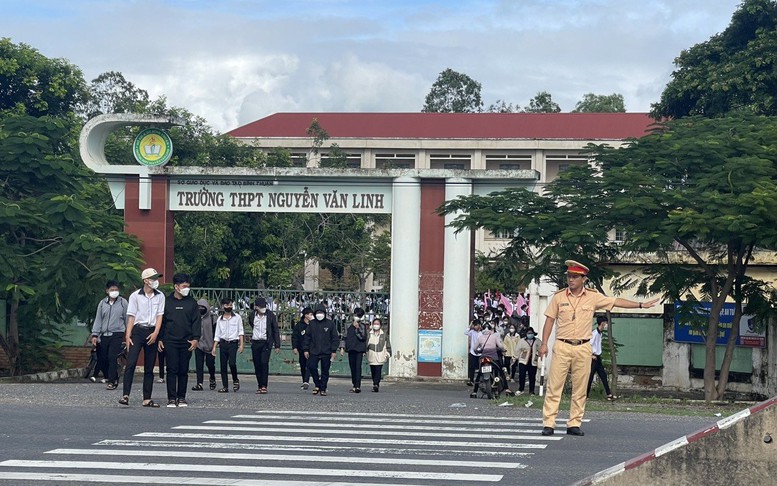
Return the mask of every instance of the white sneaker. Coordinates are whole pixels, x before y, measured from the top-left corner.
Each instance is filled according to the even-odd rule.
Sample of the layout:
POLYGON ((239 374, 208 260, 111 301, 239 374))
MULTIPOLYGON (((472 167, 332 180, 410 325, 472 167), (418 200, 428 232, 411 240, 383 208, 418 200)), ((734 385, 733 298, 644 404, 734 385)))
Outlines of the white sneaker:
POLYGON ((95 377, 91 377, 89 378, 91 382, 96 383, 96 381, 97 381, 95 377))
POLYGON ((107 383, 107 379, 104 378, 100 380, 100 383, 104 384, 107 383))
POLYGON ((303 383, 300 388, 303 390, 308 390, 309 388, 309 384, 307 383, 303 383))
POLYGON ((156 380, 156 383, 165 383, 165 382, 164 378, 160 378, 156 380))
POLYGON ((176 408, 177 406, 177 404, 175 400, 169 400, 166 406, 168 408, 176 408))

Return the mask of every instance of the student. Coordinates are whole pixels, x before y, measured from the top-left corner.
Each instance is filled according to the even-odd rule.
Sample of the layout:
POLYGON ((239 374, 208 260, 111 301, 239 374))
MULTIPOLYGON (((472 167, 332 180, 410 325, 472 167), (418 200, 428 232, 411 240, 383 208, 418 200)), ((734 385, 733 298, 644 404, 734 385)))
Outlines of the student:
POLYGON ((379 392, 383 366, 387 361, 391 355, 391 346, 388 337, 382 329, 382 323, 379 318, 375 318, 372 322, 370 331, 367 342, 367 356, 370 367, 373 384, 373 392, 379 392))
POLYGON ((481 320, 476 318, 472 320, 468 329, 465 333, 468 338, 469 351, 468 354, 468 379, 467 386, 473 386, 476 371, 479 367, 479 359, 481 354, 477 352, 477 342, 482 333, 481 332, 481 320))
POLYGON ((160 350, 166 350, 168 354, 167 361, 167 390, 168 400, 167 407, 187 407, 186 395, 188 384, 188 374, 192 351, 197 348, 201 330, 201 322, 199 309, 197 303, 190 294, 191 277, 184 273, 178 273, 173 276, 174 291, 166 298, 163 326, 161 331, 158 345, 160 350))
POLYGON ((269 364, 272 348, 279 354, 281 344, 279 328, 276 315, 268 308, 268 304, 265 298, 261 297, 255 300, 253 312, 249 318, 249 324, 252 328, 251 345, 252 358, 257 382, 257 394, 268 394, 269 364))
POLYGON ((331 362, 336 358, 336 354, 340 341, 334 322, 326 317, 326 309, 323 304, 318 304, 314 314, 315 320, 311 322, 303 339, 303 348, 305 357, 309 360, 308 364, 315 386, 312 394, 326 396, 331 362), (319 362, 321 366, 321 371, 319 376, 319 362))
POLYGON ((197 348, 195 351, 195 361, 197 384, 191 389, 194 391, 203 391, 204 369, 204 364, 208 368, 210 379, 209 386, 211 390, 215 390, 216 386, 215 369, 215 358, 212 354, 214 346, 214 337, 216 324, 216 320, 210 312, 210 308, 207 299, 199 299, 198 306, 201 322, 201 333, 197 348))
MULTIPOLYGON (((101 300, 97 307, 96 314, 91 334, 91 342, 93 346, 97 347, 98 365, 95 369, 95 378, 98 368, 102 370, 107 382, 106 390, 115 390, 118 386, 118 370, 117 359, 122 349, 126 328, 128 301, 120 295, 118 282, 114 280, 108 280, 105 291, 108 296, 101 300)), ((92 381, 96 381, 93 376, 92 381)))
POLYGON ((294 326, 291 337, 293 353, 298 355, 302 383, 300 387, 301 390, 308 390, 310 378, 310 371, 308 367, 308 360, 305 356, 303 348, 303 339, 307 331, 309 324, 314 319, 313 310, 309 307, 305 307, 302 311, 302 315, 299 322, 294 326))
POLYGON ((214 346, 211 354, 215 357, 217 348, 219 348, 220 364, 220 370, 222 381, 222 388, 217 391, 220 393, 228 393, 227 368, 228 364, 231 371, 233 382, 233 391, 236 392, 240 389, 240 384, 237 373, 236 358, 238 352, 242 353, 244 349, 244 331, 242 318, 234 312, 234 301, 228 297, 221 300, 222 310, 222 314, 217 321, 214 339, 214 346))
POLYGON ((505 347, 504 358, 504 367, 506 370, 505 374, 514 381, 515 379, 515 373, 518 367, 517 352, 521 337, 519 336, 515 325, 509 325, 507 334, 503 337, 503 343, 505 347))
POLYGON ((142 407, 159 408, 159 404, 155 403, 151 398, 154 378, 153 365, 156 359, 158 345, 157 340, 162 325, 162 321, 165 308, 165 297, 163 293, 157 290, 159 283, 159 279, 162 275, 152 268, 148 268, 142 271, 143 288, 131 294, 128 302, 127 317, 127 328, 125 334, 125 345, 128 350, 127 365, 124 375, 123 396, 118 402, 122 405, 128 405, 135 371, 140 352, 144 351, 144 363, 148 364, 144 369, 142 407))
POLYGON ((536 335, 534 329, 529 327, 526 332, 525 338, 519 342, 517 350, 519 371, 518 387, 519 393, 523 393, 527 374, 529 381, 529 391, 531 395, 535 394, 535 385, 539 355, 538 351, 541 344, 540 340, 536 339, 536 335))
POLYGON ((365 313, 363 309, 357 308, 354 312, 352 325, 347 328, 343 347, 348 354, 349 363, 352 382, 351 393, 361 393, 362 365, 364 355, 367 350, 365 326, 361 323, 365 318, 365 313))
POLYGON ((604 388, 607 400, 611 401, 618 398, 611 393, 609 385, 607 373, 601 359, 602 351, 602 332, 608 328, 607 316, 599 316, 597 319, 597 326, 593 329, 591 341, 592 355, 591 370, 587 387, 586 397, 589 396, 595 374, 599 376, 604 388))

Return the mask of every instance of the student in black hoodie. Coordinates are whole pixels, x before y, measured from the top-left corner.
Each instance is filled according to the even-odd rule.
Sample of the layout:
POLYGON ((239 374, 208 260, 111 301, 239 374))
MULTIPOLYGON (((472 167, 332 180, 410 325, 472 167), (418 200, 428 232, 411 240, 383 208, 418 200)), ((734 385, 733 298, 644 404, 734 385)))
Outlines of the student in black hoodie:
POLYGON ((360 393, 361 382, 362 378, 362 363, 364 355, 366 351, 366 333, 364 324, 362 322, 364 319, 364 310, 360 308, 354 309, 353 324, 347 328, 344 343, 344 350, 348 353, 348 357, 353 388, 349 391, 353 393, 360 393))
POLYGON ((188 382, 188 370, 193 350, 197 348, 201 332, 201 316, 198 305, 194 298, 189 295, 191 279, 188 274, 178 273, 173 276, 174 292, 166 298, 162 329, 160 333, 159 346, 160 350, 167 350, 167 386, 168 402, 167 407, 187 407, 186 394, 188 382))
POLYGON ((310 322, 314 319, 313 310, 309 307, 304 307, 300 320, 293 328, 291 340, 294 354, 298 354, 299 358, 299 363, 302 382, 300 389, 308 391, 310 378, 310 371, 308 367, 308 360, 305 356, 303 348, 303 339, 307 331, 310 322))
POLYGON ((315 385, 313 392, 314 395, 326 396, 331 362, 335 358, 340 341, 334 322, 327 320, 325 307, 319 303, 314 313, 315 319, 310 323, 306 333, 303 338, 304 357, 308 359, 308 366, 315 385), (318 366, 321 362, 321 374, 319 375, 318 366))

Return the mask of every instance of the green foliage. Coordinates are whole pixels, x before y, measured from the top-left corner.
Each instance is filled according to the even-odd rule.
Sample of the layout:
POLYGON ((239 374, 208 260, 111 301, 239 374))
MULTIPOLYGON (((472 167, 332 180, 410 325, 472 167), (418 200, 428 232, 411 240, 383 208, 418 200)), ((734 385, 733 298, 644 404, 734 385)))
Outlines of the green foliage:
POLYGON ((342 169, 347 168, 347 154, 340 148, 338 144, 332 143, 326 156, 322 157, 320 167, 333 168, 338 168, 342 169))
POLYGON ((476 113, 482 111, 483 103, 481 97, 481 84, 468 76, 448 68, 440 73, 426 97, 422 112, 441 113, 476 113))
POLYGON ((668 117, 677 118, 692 115, 717 116, 732 112, 746 112, 770 115, 777 115, 777 16, 777 3, 773 0, 745 0, 734 14, 730 24, 725 30, 706 41, 683 51, 675 60, 676 68, 658 103, 652 105, 652 115, 657 118, 668 117))
POLYGON ((572 112, 575 113, 605 113, 626 112, 623 95, 615 93, 608 95, 597 95, 593 93, 586 93, 582 100, 578 102, 572 112))
POLYGON ((511 103, 507 103, 506 101, 500 99, 488 106, 485 111, 489 113, 514 113, 520 111, 520 108, 515 106, 511 103))
POLYGON ((530 113, 556 113, 561 112, 560 106, 552 100, 552 97, 550 93, 546 91, 541 91, 536 94, 535 97, 530 100, 529 105, 524 107, 523 112, 530 113))
POLYGON ((66 116, 86 97, 86 87, 80 69, 63 59, 48 59, 35 49, 25 44, 13 44, 9 38, 0 38, 0 117, 5 113, 26 114, 37 117, 46 115, 57 117, 66 116))

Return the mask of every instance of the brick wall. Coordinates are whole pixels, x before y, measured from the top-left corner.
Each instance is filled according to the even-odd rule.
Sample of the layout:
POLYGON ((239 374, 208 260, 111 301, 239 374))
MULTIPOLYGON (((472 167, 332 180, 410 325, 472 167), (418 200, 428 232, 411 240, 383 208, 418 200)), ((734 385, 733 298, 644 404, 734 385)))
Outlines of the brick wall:
POLYGON ((59 350, 65 363, 65 368, 73 368, 84 367, 88 364, 90 359, 91 347, 86 347, 81 346, 77 347, 64 347, 59 350))

